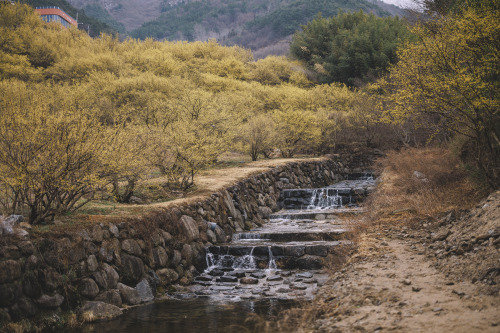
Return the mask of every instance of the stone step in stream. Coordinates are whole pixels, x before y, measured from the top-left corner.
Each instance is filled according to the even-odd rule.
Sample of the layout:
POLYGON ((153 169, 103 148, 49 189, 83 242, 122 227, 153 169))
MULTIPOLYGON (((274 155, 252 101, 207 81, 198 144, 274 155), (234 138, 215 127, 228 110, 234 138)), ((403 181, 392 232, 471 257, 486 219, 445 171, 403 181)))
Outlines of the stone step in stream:
POLYGON ((357 179, 346 180, 328 187, 316 189, 283 190, 281 194, 281 211, 271 215, 268 223, 249 232, 234 234, 231 243, 206 247, 206 255, 207 269, 197 277, 190 289, 193 295, 226 299, 274 298, 283 299, 311 298, 320 285, 326 281, 327 275, 323 269, 329 261, 336 258, 342 245, 351 244, 344 238, 347 227, 344 221, 345 217, 363 212, 357 205, 374 187, 374 180, 369 172, 348 177, 357 179))

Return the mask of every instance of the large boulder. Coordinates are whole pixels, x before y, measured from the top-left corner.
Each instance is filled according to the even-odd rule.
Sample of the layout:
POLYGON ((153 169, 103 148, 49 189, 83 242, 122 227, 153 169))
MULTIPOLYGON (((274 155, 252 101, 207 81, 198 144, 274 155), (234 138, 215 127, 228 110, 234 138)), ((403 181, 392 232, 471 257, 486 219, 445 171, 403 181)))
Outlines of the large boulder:
POLYGON ((136 305, 141 303, 141 298, 138 292, 135 288, 130 287, 121 283, 118 283, 118 289, 123 303, 125 304, 132 305, 136 305))
POLYGON ((98 294, 99 293, 99 289, 96 283, 93 279, 87 278, 83 279, 82 279, 80 287, 80 292, 83 296, 91 299, 95 298, 98 294))
POLYGON ((97 321, 110 320, 115 318, 123 314, 122 310, 117 306, 99 301, 87 301, 82 307, 79 311, 79 314, 82 319, 87 320, 97 321))
POLYGON ((38 298, 36 302, 40 307, 45 308, 53 309, 57 308, 63 303, 64 299, 63 295, 57 294, 50 296, 45 294, 38 298))
POLYGON ((137 284, 135 288, 137 291, 141 301, 141 303, 149 302, 153 300, 154 298, 153 292, 151 287, 146 279, 143 279, 137 284))
POLYGON ((144 265, 143 261, 139 258, 131 255, 123 254, 121 256, 121 267, 120 272, 123 279, 127 283, 136 283, 142 279, 144 275, 145 270, 144 269, 144 265))
POLYGON ((113 289, 104 292, 98 295, 95 299, 95 301, 99 301, 117 306, 117 307, 121 307, 122 305, 122 301, 119 290, 117 289, 113 289))
POLYGON ((100 288, 105 289, 115 289, 119 280, 119 276, 115 269, 109 265, 105 263, 102 265, 102 269, 94 273, 93 276, 100 288))
POLYGON ((187 240, 190 242, 199 238, 199 231, 198 226, 195 220, 189 216, 185 215, 183 215, 180 219, 180 224, 185 236, 186 236, 187 240))

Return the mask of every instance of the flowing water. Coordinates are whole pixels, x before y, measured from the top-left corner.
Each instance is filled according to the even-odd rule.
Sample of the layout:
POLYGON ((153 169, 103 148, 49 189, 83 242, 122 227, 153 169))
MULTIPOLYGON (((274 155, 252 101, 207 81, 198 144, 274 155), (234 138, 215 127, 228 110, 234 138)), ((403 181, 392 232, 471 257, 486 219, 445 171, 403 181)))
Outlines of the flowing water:
POLYGON ((337 255, 336 251, 340 245, 347 243, 342 237, 345 230, 343 216, 362 212, 357 205, 374 186, 373 176, 366 173, 356 175, 347 180, 325 188, 313 189, 283 190, 281 201, 284 209, 270 217, 269 223, 248 232, 233 235, 232 243, 206 247, 206 270, 196 277, 193 284, 180 292, 169 295, 169 300, 133 309, 124 316, 112 322, 87 326, 82 331, 105 332, 151 332, 155 331, 174 332, 238 332, 242 326, 245 332, 260 332, 258 322, 247 320, 257 314, 264 320, 270 320, 278 313, 300 301, 311 300, 320 286, 326 282, 328 275, 324 268, 329 259, 337 255))

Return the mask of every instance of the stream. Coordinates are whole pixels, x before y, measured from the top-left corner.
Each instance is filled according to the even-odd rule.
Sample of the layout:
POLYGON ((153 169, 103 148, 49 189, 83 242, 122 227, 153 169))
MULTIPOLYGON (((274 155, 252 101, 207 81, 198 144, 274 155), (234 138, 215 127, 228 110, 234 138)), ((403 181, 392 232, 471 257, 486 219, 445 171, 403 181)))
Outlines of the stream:
POLYGON ((313 300, 316 291, 329 279, 326 269, 331 259, 338 255, 339 246, 350 243, 342 238, 346 230, 344 217, 362 213, 361 208, 356 204, 363 200, 374 187, 375 183, 371 173, 364 173, 349 176, 348 180, 320 189, 297 189, 283 190, 280 201, 283 209, 270 216, 270 221, 261 227, 247 232, 235 234, 231 243, 206 247, 206 270, 195 279, 192 285, 167 295, 168 299, 131 309, 123 316, 110 322, 90 324, 76 331, 80 332, 203 332, 261 332, 260 325, 266 320, 272 320, 283 311, 305 301, 313 300), (255 321, 256 315, 261 319, 255 321))

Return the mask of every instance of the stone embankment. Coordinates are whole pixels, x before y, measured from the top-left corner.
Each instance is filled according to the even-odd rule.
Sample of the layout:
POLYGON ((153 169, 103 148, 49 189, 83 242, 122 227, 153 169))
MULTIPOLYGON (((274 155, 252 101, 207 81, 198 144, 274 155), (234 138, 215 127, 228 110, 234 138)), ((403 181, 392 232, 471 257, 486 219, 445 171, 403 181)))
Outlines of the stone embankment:
POLYGON ((343 179, 345 175, 363 170, 371 163, 368 158, 351 157, 345 158, 336 158, 287 164, 250 177, 197 202, 157 210, 139 218, 125 220, 113 223, 107 222, 91 225, 85 224, 61 231, 35 236, 29 234, 18 221, 2 229, 0 240, 0 322, 5 323, 33 317, 41 313, 52 313, 56 311, 80 309, 80 313, 89 311, 99 315, 96 319, 111 317, 121 313, 123 305, 133 305, 153 301, 157 288, 164 288, 174 283, 187 285, 206 268, 205 252, 207 247, 228 242, 234 233, 258 227, 268 220, 271 214, 279 209, 277 202, 282 190, 326 186, 343 179))

